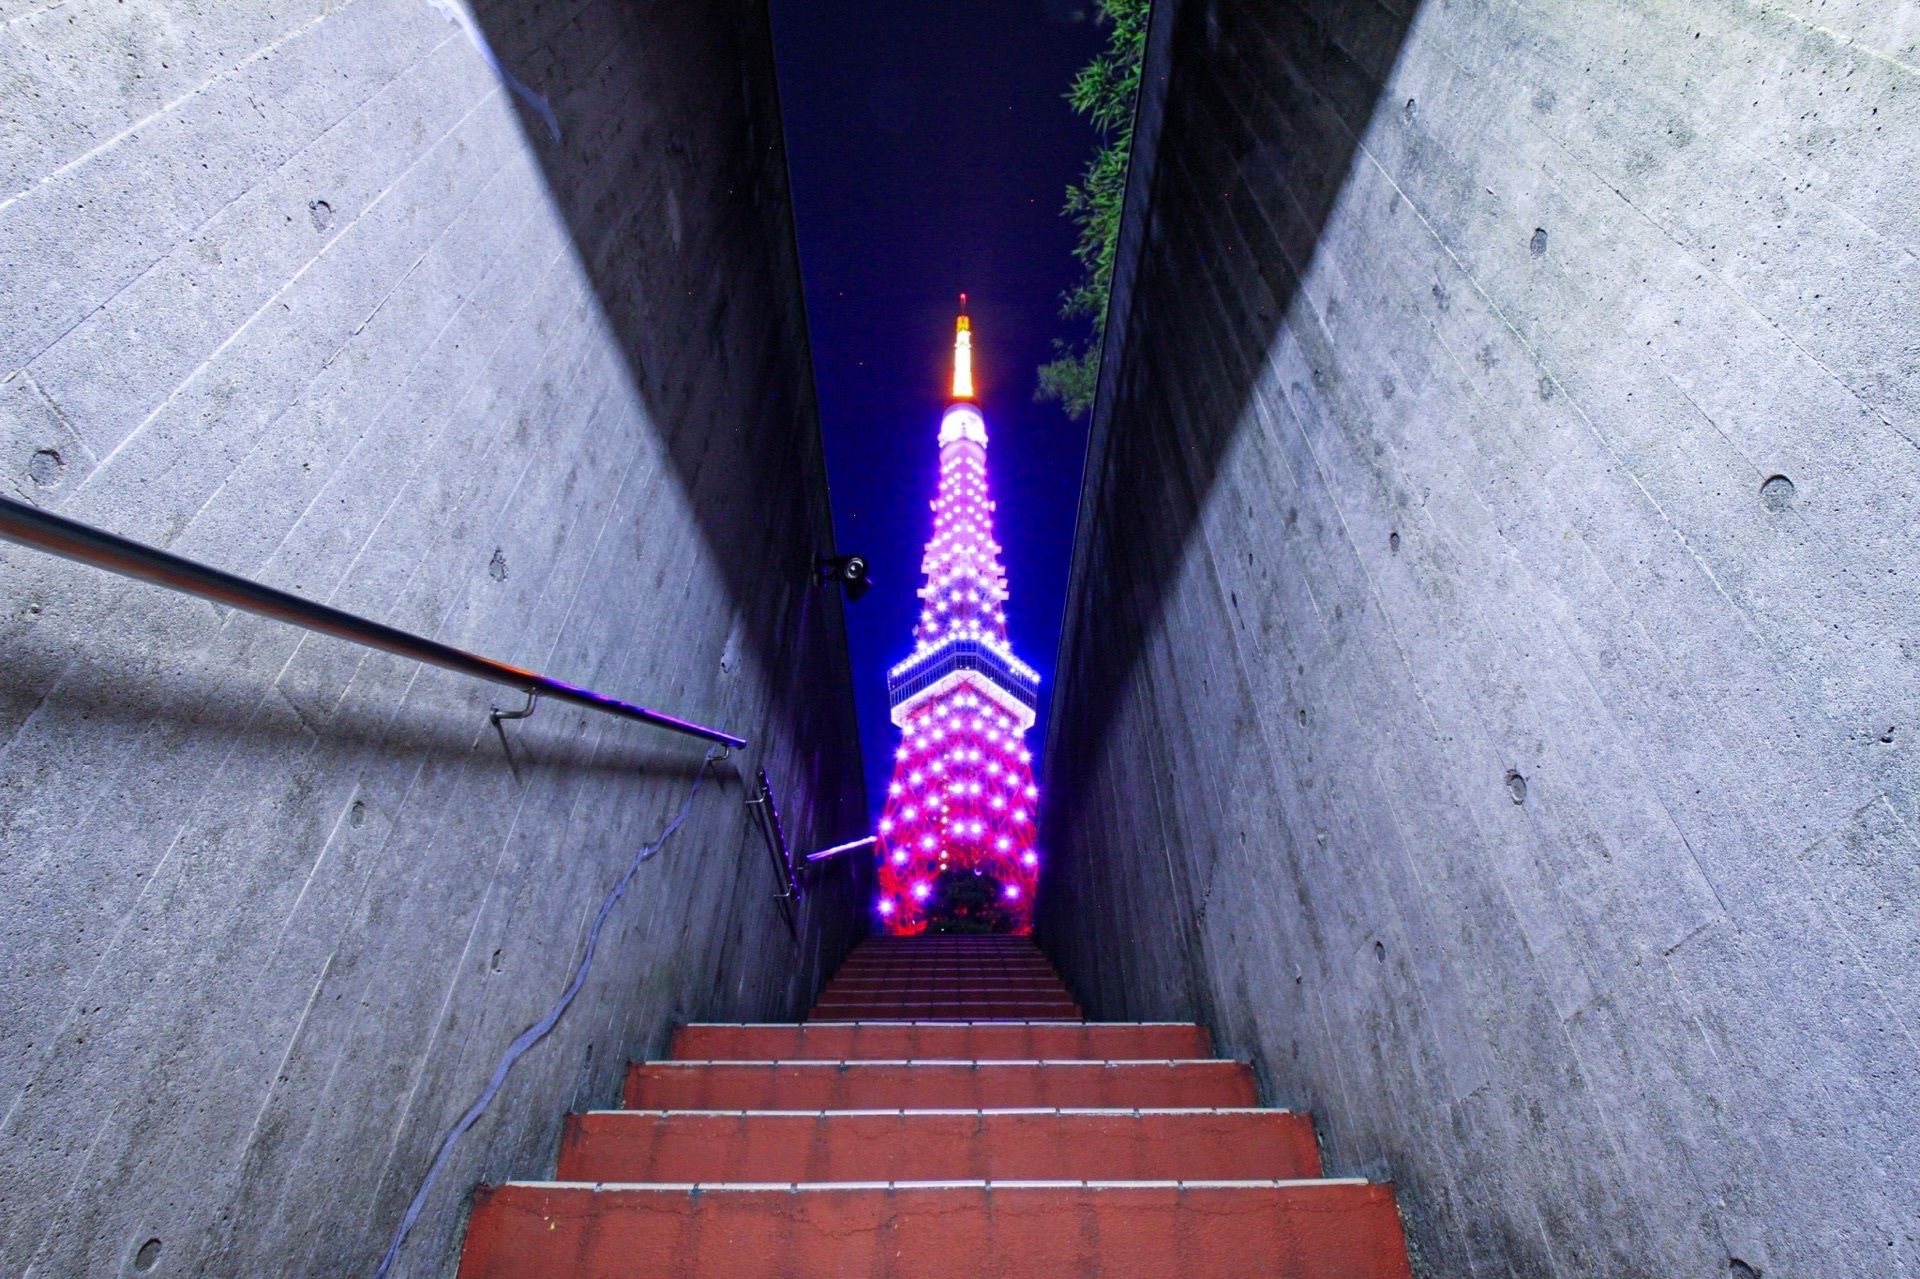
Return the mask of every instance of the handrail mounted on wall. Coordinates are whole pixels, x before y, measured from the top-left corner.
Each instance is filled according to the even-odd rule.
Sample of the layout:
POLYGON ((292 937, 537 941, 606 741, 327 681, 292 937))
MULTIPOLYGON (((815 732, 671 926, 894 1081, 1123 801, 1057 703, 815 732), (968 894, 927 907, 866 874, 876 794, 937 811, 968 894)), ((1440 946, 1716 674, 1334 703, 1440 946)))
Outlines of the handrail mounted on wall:
POLYGON ((134 541, 12 499, 0 498, 0 537, 54 555, 387 652, 518 689, 532 698, 544 696, 734 748, 746 746, 743 738, 403 631, 134 541))

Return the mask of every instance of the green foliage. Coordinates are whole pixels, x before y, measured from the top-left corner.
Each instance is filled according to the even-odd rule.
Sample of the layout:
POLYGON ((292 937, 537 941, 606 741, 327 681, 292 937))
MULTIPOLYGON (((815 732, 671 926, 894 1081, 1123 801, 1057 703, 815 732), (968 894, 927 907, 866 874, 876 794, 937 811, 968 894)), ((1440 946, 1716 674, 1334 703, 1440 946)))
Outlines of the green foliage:
POLYGON ((1110 27, 1107 48, 1077 74, 1066 98, 1075 111, 1088 118, 1102 140, 1078 182, 1068 187, 1064 213, 1080 232, 1074 252, 1084 271, 1079 282, 1062 297, 1061 318, 1088 321, 1088 334, 1078 341, 1055 339, 1056 358, 1040 368, 1036 402, 1059 401, 1070 417, 1078 419, 1090 411, 1094 396, 1114 265, 1150 0, 1097 0, 1098 19, 1110 27))
POLYGON ((1036 402, 1059 401, 1071 418, 1078 419, 1090 410, 1096 389, 1099 364, 1098 340, 1088 338, 1077 349, 1062 339, 1054 339, 1056 358, 1040 366, 1036 402))

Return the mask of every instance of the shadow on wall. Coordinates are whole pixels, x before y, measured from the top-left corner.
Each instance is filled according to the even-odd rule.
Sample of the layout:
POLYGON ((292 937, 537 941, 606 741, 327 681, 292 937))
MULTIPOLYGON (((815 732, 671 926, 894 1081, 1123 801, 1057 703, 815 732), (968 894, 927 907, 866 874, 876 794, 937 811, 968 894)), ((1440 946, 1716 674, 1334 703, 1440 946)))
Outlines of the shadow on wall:
MULTIPOLYGON (((511 91, 530 152, 536 159, 672 470, 750 638, 773 637, 759 657, 774 670, 812 628, 841 626, 832 597, 810 587, 813 558, 833 541, 824 483, 795 482, 825 474, 807 345, 770 340, 770 335, 806 332, 765 6, 738 2, 739 22, 696 20, 711 0, 539 9, 475 0, 473 26, 456 17, 511 91), (796 526, 812 529, 812 543, 796 546, 776 533, 796 526), (798 624, 782 629, 795 591, 803 593, 798 624), (752 157, 723 168, 714 157, 752 157), (754 459, 744 473, 730 459, 754 459)), ((803 714, 829 700, 799 696, 793 680, 774 679, 789 712, 803 714)))
MULTIPOLYGON (((159 1, 23 16, 0 45, 9 106, 34 126, 0 142, 8 267, 0 298, 0 486, 78 518, 387 622, 750 734, 754 751, 716 769, 700 818, 623 900, 582 997, 447 1166, 402 1273, 447 1273, 471 1184, 548 1160, 567 1104, 615 1097, 622 1066, 680 1019, 796 1012, 863 922, 866 893, 842 878, 812 897, 797 946, 774 906, 773 872, 738 800, 755 763, 774 774, 795 840, 838 836, 864 813, 838 600, 808 585, 807 557, 828 526, 763 13, 756 3, 483 5, 477 27, 452 2, 171 8, 159 1), (477 34, 506 73, 548 102, 502 127, 496 84, 463 45, 477 34)), ((688 794, 697 744, 562 704, 495 733, 484 709, 511 691, 6 547, 0 549, 0 1022, 2 1273, 368 1274, 439 1146, 509 1043, 564 989, 596 904, 688 794)))
POLYGON ((1225 1049, 1268 1063, 1269 1096, 1318 1111, 1331 1168, 1395 1177, 1411 1240, 1441 1264, 1492 1275, 1847 1273, 1868 1255, 1920 1272, 1909 1193, 1914 1177, 1911 987, 1916 795, 1911 739, 1914 485, 1912 370, 1914 221, 1887 201, 1886 174, 1915 172, 1913 2, 1810 20, 1736 5, 1439 5, 1394 16, 1345 0, 1186 0, 1167 28, 1173 70, 1148 209, 1122 251, 1141 273, 1113 320, 1052 722, 1043 938, 1092 1014, 1120 1018, 1201 1015, 1225 1049))
MULTIPOLYGON (((429 758, 445 766, 469 761, 505 770, 523 786, 536 771, 563 772, 576 778, 645 779, 688 784, 704 765, 683 739, 648 730, 607 732, 599 713, 554 702, 541 702, 539 726, 489 722, 481 715, 476 746, 476 699, 488 695, 460 676, 437 676, 430 689, 416 689, 404 715, 392 703, 343 699, 332 709, 288 701, 294 715, 259 715, 259 696, 203 666, 189 664, 170 669, 164 682, 146 679, 139 662, 117 647, 103 644, 89 678, 61 691, 63 708, 82 720, 123 734, 157 723, 172 725, 217 750, 231 749, 242 741, 250 748, 271 751, 299 749, 319 738, 344 755, 363 750, 388 761, 429 758), (565 731, 555 730, 555 719, 568 724, 565 731)), ((8 674, 32 686, 53 682, 71 664, 72 654, 65 646, 43 646, 32 633, 13 640, 7 650, 8 674)), ((520 694, 505 688, 494 690, 502 709, 520 707, 520 694)), ((368 659, 400 670, 410 667, 408 659, 382 654, 368 659)), ((731 765, 722 770, 729 787, 740 786, 740 768, 731 765)))
MULTIPOLYGON (((1213 0, 1158 0, 1170 8, 1170 31, 1149 45, 1147 77, 1166 76, 1164 118, 1153 147, 1148 190, 1129 188, 1127 218, 1148 223, 1122 232, 1120 276, 1144 262, 1144 273, 1116 286, 1115 309, 1090 451, 1049 742, 1072 740, 1097 750, 1120 703, 1113 697, 1074 695, 1073 682, 1086 689, 1125 687, 1145 644, 1158 630, 1166 599, 1225 457, 1249 417, 1255 389, 1418 7, 1414 0, 1392 4, 1340 3, 1337 32, 1304 4, 1225 5, 1213 0), (1129 420, 1166 424, 1153 432, 1113 430, 1117 405, 1129 420), (1081 646, 1081 635, 1094 617, 1107 619, 1098 645, 1081 646), (1217 315, 1215 325, 1162 325, 1163 317, 1217 315), (1204 93, 1187 84, 1199 75, 1211 82, 1204 93)), ((1055 811, 1072 811, 1080 801, 1071 772, 1060 772, 1050 793, 1055 811)))

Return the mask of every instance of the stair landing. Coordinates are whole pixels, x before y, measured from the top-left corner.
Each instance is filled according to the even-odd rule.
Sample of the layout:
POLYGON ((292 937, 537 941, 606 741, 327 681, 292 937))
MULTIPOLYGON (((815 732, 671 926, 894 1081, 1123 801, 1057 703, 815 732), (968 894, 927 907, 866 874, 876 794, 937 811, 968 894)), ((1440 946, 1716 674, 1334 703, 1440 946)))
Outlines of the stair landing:
POLYGON ((690 1025, 677 1034, 668 1060, 631 1066, 622 1109, 569 1117, 554 1182, 513 1182, 479 1192, 459 1273, 462 1279, 598 1279, 722 1275, 744 1279, 995 1279, 1019 1275, 1296 1279, 1411 1279, 1390 1185, 1322 1178, 1311 1122, 1300 1114, 1260 1108, 1245 1064, 1214 1059, 1205 1030, 1190 1023, 1088 1024, 1040 951, 1026 938, 871 939, 853 952, 804 1024, 690 1025))

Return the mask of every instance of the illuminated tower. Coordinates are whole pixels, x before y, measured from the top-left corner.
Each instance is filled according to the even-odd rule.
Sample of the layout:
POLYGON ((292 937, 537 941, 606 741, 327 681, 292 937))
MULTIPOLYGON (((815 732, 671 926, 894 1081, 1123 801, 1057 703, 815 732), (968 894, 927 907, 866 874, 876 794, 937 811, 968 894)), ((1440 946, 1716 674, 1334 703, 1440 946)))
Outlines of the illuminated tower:
POLYGON ((876 907, 888 932, 918 934, 933 924, 1029 933, 1039 858, 1034 849, 1036 790, 1024 737, 1035 721, 1038 675, 1010 650, 1006 628, 1007 583, 994 533, 987 479, 985 422, 974 395, 970 327, 963 294, 956 330, 951 398, 938 432, 939 474, 933 528, 923 559, 922 606, 912 652, 888 673, 891 718, 903 731, 879 832, 880 892, 876 907))

